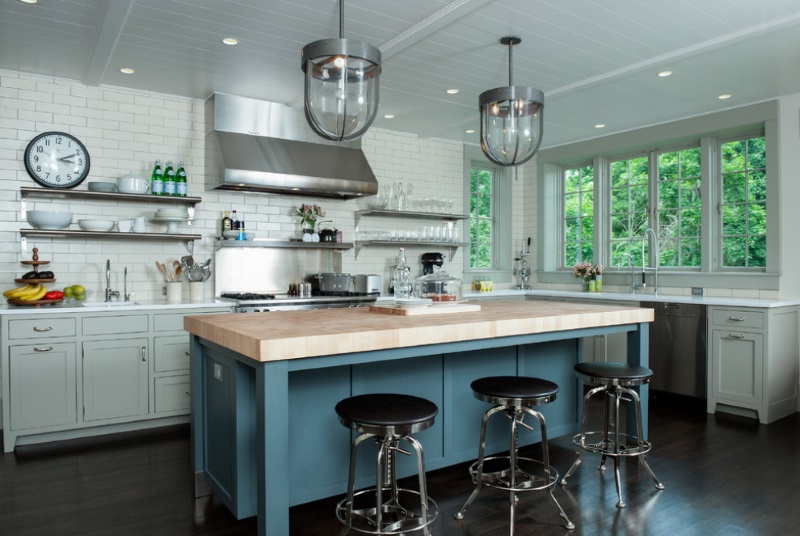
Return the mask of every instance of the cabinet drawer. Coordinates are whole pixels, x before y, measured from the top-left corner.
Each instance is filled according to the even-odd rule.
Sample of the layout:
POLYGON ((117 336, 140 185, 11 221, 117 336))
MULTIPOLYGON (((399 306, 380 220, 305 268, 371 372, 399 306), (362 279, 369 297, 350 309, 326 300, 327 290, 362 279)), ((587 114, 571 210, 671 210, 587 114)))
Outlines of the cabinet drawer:
POLYGON ((140 315, 132 315, 118 316, 112 315, 96 316, 83 318, 82 327, 82 331, 83 335, 108 335, 132 333, 143 333, 148 331, 148 314, 142 314, 140 315))
POLYGON ((184 331, 184 317, 188 316, 208 314, 220 314, 230 312, 227 310, 222 309, 215 311, 210 311, 206 310, 202 311, 193 311, 191 310, 178 313, 162 313, 153 315, 154 321, 153 331, 157 332, 176 331, 184 331))
POLYGON ((188 412, 190 407, 190 382, 188 375, 165 377, 154 378, 155 398, 155 413, 176 412, 188 412))
POLYGON ((74 318, 54 318, 47 315, 42 315, 41 318, 33 319, 21 319, 9 321, 9 339, 35 339, 59 337, 67 337, 76 335, 76 322, 74 318))
POLYGON ((732 309, 713 309, 712 321, 715 326, 724 326, 732 329, 741 328, 749 328, 764 329, 764 313, 760 311, 756 311, 732 309))
POLYGON ((189 337, 187 333, 183 335, 165 336, 158 336, 154 338, 154 372, 162 372, 184 370, 189 370, 189 337))

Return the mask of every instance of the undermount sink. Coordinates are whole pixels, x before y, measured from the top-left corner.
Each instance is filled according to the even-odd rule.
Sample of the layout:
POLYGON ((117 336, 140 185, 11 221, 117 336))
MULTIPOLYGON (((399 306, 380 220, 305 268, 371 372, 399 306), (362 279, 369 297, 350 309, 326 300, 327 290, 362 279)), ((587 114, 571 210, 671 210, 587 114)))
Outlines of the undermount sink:
POLYGON ((85 301, 81 303, 83 307, 102 307, 113 308, 127 306, 135 305, 139 305, 139 302, 130 301, 124 302, 126 301, 98 302, 89 302, 85 301))

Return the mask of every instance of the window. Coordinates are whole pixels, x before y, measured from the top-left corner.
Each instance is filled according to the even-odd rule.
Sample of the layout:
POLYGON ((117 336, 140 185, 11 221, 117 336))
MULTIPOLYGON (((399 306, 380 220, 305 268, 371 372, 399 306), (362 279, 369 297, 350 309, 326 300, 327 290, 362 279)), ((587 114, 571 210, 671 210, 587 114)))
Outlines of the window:
POLYGON ((563 181, 563 200, 562 204, 564 237, 564 254, 562 260, 564 266, 572 266, 581 261, 592 261, 594 257, 593 245, 594 229, 594 171, 591 165, 565 170, 563 181))
MULTIPOLYGON (((677 146, 640 151, 632 156, 621 151, 615 156, 595 155, 591 164, 559 166, 546 163, 544 169, 553 177, 552 190, 560 201, 560 207, 544 207, 547 220, 559 227, 550 240, 552 256, 546 259, 555 270, 567 270, 581 260, 608 265, 608 269, 653 266, 658 255, 658 266, 672 273, 757 272, 768 274, 767 231, 767 139, 763 130, 716 138, 712 136, 683 141, 677 146), (651 242, 643 240, 646 229, 652 229, 658 238, 658 251, 653 251, 651 242)), ((544 278, 546 282, 561 281, 544 278)))
POLYGON ((659 265, 671 267, 701 267, 701 261, 701 152, 699 147, 660 153, 658 157, 658 213, 659 265))
POLYGON ((494 228, 494 201, 496 185, 497 170, 487 164, 472 162, 470 172, 469 204, 470 208, 470 267, 477 269, 485 268, 491 269, 496 267, 494 248, 495 237, 494 228))
POLYGON ((611 228, 610 254, 611 266, 642 266, 641 251, 640 247, 642 234, 649 227, 648 184, 648 156, 612 161, 610 165, 610 188, 611 210, 610 216, 611 228))
POLYGON ((722 268, 764 268, 766 264, 766 156, 764 136, 750 139, 733 141, 721 144, 721 182, 722 192, 719 210, 722 220, 722 268))

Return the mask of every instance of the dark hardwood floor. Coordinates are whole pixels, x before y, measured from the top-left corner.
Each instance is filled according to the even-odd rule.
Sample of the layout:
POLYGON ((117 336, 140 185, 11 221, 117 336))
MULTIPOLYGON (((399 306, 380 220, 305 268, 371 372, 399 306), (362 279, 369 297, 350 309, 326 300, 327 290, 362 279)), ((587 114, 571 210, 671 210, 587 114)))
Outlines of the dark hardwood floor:
MULTIPOLYGON (((667 489, 658 492, 642 467, 623 464, 625 509, 617 510, 613 471, 597 472, 597 456, 588 456, 565 488, 556 487, 556 496, 577 527, 571 535, 724 536, 800 535, 800 413, 763 427, 757 421, 722 414, 708 415, 700 408, 656 401, 651 402, 650 438, 655 447, 647 460, 667 489)), ((142 435, 135 434, 18 448, 15 453, 0 456, 0 536, 135 535, 255 535, 255 519, 236 521, 220 502, 210 497, 194 500, 187 427, 176 427, 142 435)), ((463 465, 428 473, 429 493, 437 500, 441 513, 431 528, 434 535, 487 536, 508 534, 507 494, 485 489, 460 523, 452 518, 473 487, 463 465)), ((570 534, 562 525, 552 505, 540 494, 521 495, 517 518, 517 536, 570 534)), ((292 508, 291 535, 334 536, 342 530, 334 514, 335 498, 292 508)), ((551 439, 551 458, 562 475, 575 457, 569 437, 551 439)))

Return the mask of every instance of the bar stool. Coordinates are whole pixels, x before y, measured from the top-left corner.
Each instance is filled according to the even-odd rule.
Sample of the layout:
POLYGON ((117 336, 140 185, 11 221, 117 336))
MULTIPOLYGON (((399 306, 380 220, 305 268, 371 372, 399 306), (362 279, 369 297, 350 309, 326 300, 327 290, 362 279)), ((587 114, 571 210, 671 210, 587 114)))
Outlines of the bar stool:
POLYGON ((334 407, 341 423, 359 434, 353 441, 351 447, 349 477, 347 496, 337 504, 337 517, 345 526, 342 536, 351 530, 369 534, 392 535, 423 529, 425 535, 429 535, 428 526, 438 515, 438 506, 427 494, 422 445, 410 435, 433 426, 438 409, 434 403, 418 397, 400 394, 365 394, 351 397, 341 401, 334 407), (355 492, 357 450, 360 444, 373 437, 378 446, 376 486, 355 492), (416 454, 418 469, 419 491, 399 488, 396 475, 396 453, 412 454, 398 446, 401 439, 410 444, 416 454), (357 509, 353 507, 357 497, 375 495, 371 505, 357 509), (401 497, 415 496, 416 509, 412 510, 401 505, 401 497))
POLYGON ((484 413, 482 420, 478 460, 470 466, 469 472, 476 487, 455 517, 458 521, 464 518, 464 512, 477 497, 483 485, 509 492, 510 534, 514 533, 516 504, 518 500, 517 493, 546 490, 549 498, 558 510, 566 528, 571 530, 575 528, 553 495, 553 489, 559 477, 558 472, 550 466, 545 419, 543 414, 531 408, 546 404, 556 399, 558 387, 555 383, 539 378, 512 376, 478 378, 470 384, 475 398, 495 405, 484 413), (511 420, 510 443, 509 455, 485 456, 486 429, 490 416, 503 412, 511 420), (519 427, 534 429, 523 420, 527 413, 539 421, 541 431, 542 461, 518 456, 518 437, 519 427), (487 463, 493 467, 491 471, 484 470, 487 463))
POLYGON ((649 383, 653 373, 651 369, 643 366, 635 366, 622 363, 592 362, 577 363, 574 368, 578 377, 588 385, 595 387, 588 392, 584 398, 581 432, 573 437, 573 443, 577 448, 578 457, 561 481, 561 486, 566 485, 568 479, 582 462, 582 455, 584 451, 602 454, 599 471, 605 471, 605 462, 607 457, 614 458, 615 481, 618 498, 617 508, 625 508, 622 497, 619 468, 621 458, 637 457, 654 481, 658 490, 664 490, 663 485, 646 462, 646 455, 651 449, 651 444, 642 438, 642 421, 640 400, 636 391, 630 388, 649 383), (603 431, 587 431, 589 401, 596 393, 605 396, 603 431), (619 415, 620 401, 633 402, 637 427, 635 436, 620 431, 619 415), (600 440, 592 443, 594 437, 600 440))

